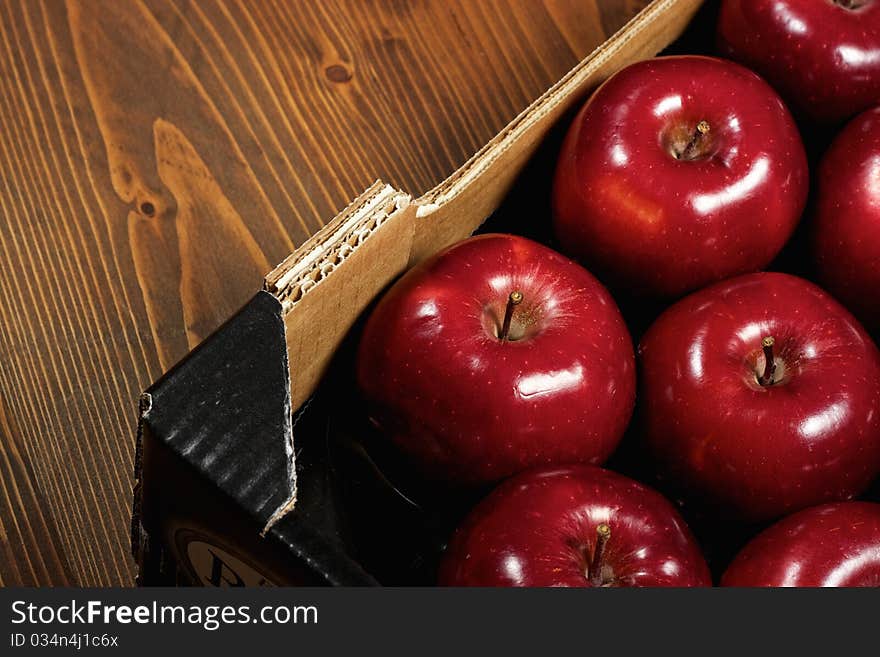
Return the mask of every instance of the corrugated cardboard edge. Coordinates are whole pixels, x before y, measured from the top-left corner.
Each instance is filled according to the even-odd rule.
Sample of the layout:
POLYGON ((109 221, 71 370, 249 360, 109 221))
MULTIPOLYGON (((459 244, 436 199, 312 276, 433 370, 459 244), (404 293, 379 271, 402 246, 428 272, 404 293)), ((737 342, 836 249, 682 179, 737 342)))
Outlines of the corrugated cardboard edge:
POLYGON ((294 409, 303 404, 313 392, 335 350, 358 316, 384 286, 407 268, 412 247, 415 208, 409 195, 378 180, 300 249, 287 259, 266 278, 264 289, 280 300, 284 309, 291 370, 291 402, 294 409), (318 289, 325 289, 321 295, 314 294, 318 289))
MULTIPOLYGON (((406 269, 411 251, 415 210, 411 196, 377 180, 328 224, 266 277, 264 289, 280 300, 285 313, 285 330, 290 368, 291 410, 298 408, 307 401, 324 372, 337 347, 365 307, 386 284, 406 269), (313 293, 321 287, 330 289, 318 296, 313 293), (332 299, 335 309, 320 299, 332 299), (345 277, 345 270, 361 273, 345 277)), ((290 464, 290 497, 271 517, 263 530, 263 535, 296 506, 297 497, 293 431, 286 438, 290 464)))
POLYGON ((288 312, 302 294, 307 292, 338 266, 347 256, 381 226, 390 215, 406 206, 412 198, 405 193, 377 180, 342 211, 266 276, 263 288, 280 298, 288 312))
MULTIPOLYGON (((309 398, 341 340, 373 297, 409 266, 470 235, 498 207, 519 172, 555 121, 588 92, 625 65, 654 56, 682 32, 704 0, 655 0, 610 39, 593 52, 514 119, 503 130, 451 176, 414 202, 409 194, 377 181, 320 231, 286 259, 266 277, 265 289, 281 300, 284 310, 291 378, 291 405, 296 409, 309 398), (314 291, 324 287, 324 294, 314 295, 314 291)), ((296 506, 295 494, 273 516, 266 530, 296 506)))

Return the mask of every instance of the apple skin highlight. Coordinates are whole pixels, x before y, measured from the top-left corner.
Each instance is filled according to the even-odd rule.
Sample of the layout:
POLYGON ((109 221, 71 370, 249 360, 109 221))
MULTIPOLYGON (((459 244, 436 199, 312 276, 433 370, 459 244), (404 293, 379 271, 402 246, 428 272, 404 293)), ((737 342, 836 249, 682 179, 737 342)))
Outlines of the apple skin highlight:
POLYGON ((797 112, 813 122, 837 124, 876 104, 880 98, 880 0, 723 0, 717 30, 719 53, 743 64, 768 80, 797 112))
POLYGON ((785 518, 758 535, 743 548, 722 576, 721 585, 732 587, 880 587, 880 504, 865 502, 847 502, 822 505, 805 510, 785 518))
POLYGON ((492 483, 530 467, 577 462, 602 464, 616 447, 630 419, 635 396, 635 363, 631 338, 612 297, 592 275, 571 260, 535 242, 518 236, 489 234, 462 241, 407 273, 382 299, 367 322, 359 349, 356 378, 369 407, 370 419, 426 477, 461 487, 492 483), (513 311, 507 338, 499 336, 510 296, 515 291, 523 296, 513 311))
POLYGON ((532 470, 504 482, 471 512, 451 541, 440 569, 439 583, 446 586, 619 587, 673 586, 678 587, 712 586, 709 570, 691 533, 671 503, 650 488, 611 471, 589 466, 572 466, 553 469, 532 470), (599 559, 595 558, 600 539, 603 543, 599 559))
POLYGON ((676 56, 649 60, 629 66, 610 78, 590 99, 570 126, 558 160, 553 187, 554 231, 563 251, 579 260, 612 288, 656 298, 673 298, 730 276, 757 271, 770 263, 790 237, 805 207, 808 184, 808 169, 803 145, 791 115, 772 88, 754 73, 732 62, 701 56, 676 56))
POLYGON ((731 279, 694 293, 667 309, 648 330, 639 347, 640 377, 639 403, 646 441, 664 477, 682 488, 683 493, 743 521, 765 521, 823 502, 848 500, 863 492, 880 471, 880 354, 869 336, 853 316, 822 289, 802 279, 781 273, 759 273, 731 279), (772 384, 764 385, 760 380, 765 370, 764 338, 772 336, 775 365, 772 384))
POLYGON ((880 287, 880 108, 874 108, 853 119, 837 137, 824 155, 818 175, 812 241, 820 279, 823 285, 846 306, 872 331, 880 330, 880 303, 876 294, 880 287))

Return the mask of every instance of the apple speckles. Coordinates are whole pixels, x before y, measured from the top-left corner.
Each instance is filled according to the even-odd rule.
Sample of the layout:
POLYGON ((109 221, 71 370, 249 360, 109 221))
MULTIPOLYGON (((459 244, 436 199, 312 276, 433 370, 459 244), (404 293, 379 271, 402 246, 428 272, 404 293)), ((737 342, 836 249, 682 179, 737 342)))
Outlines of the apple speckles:
POLYGON ((709 586, 711 582, 707 567, 689 531, 671 504, 656 492, 620 475, 599 468, 584 466, 567 466, 555 469, 533 470, 508 480, 481 502, 469 515, 454 536, 441 566, 439 580, 441 585, 477 586, 709 586), (518 569, 513 574, 506 562, 516 557, 518 569))
POLYGON ((772 260, 793 231, 805 204, 808 178, 806 159, 796 125, 772 89, 754 74, 735 64, 705 57, 668 57, 637 63, 617 73, 592 97, 571 128, 560 156, 553 188, 554 230, 562 246, 616 287, 639 290, 642 295, 671 298, 731 275, 759 270, 772 260), (669 156, 668 135, 689 135, 703 121, 710 125, 711 156, 679 159, 669 156), (628 153, 626 165, 601 166, 617 148, 628 153), (671 110, 657 113, 647 108, 668 105, 671 110), (606 119, 610 112, 617 118, 613 124, 606 119))
POLYGON ((358 355, 358 382, 379 427, 426 475, 468 485, 496 480, 530 466, 572 462, 603 462, 618 442, 628 422, 634 401, 635 371, 631 340, 611 296, 592 276, 575 263, 534 242, 514 236, 486 235, 463 241, 407 274, 387 293, 367 322, 358 355), (499 340, 496 327, 513 286, 524 295, 511 318, 511 329, 518 320, 523 331, 513 340, 499 340), (426 319, 433 325, 428 330, 419 328, 426 319))
POLYGON ((871 2, 854 11, 843 8, 839 3, 804 0, 725 0, 721 6, 718 28, 719 48, 723 54, 752 68, 772 83, 797 110, 814 121, 832 123, 841 121, 875 104, 880 91, 880 4, 871 2))
POLYGON ((665 312, 648 331, 639 348, 643 374, 641 400, 649 442, 662 467, 688 490, 754 521, 769 518, 809 505, 859 493, 880 470, 880 428, 875 411, 880 393, 880 357, 875 346, 851 316, 816 286, 795 277, 782 274, 753 274, 721 283, 683 299, 665 312), (762 362, 760 342, 763 335, 775 335, 776 356, 784 368, 777 384, 761 386, 753 375, 762 362), (690 345, 700 344, 698 367, 693 367, 690 345))

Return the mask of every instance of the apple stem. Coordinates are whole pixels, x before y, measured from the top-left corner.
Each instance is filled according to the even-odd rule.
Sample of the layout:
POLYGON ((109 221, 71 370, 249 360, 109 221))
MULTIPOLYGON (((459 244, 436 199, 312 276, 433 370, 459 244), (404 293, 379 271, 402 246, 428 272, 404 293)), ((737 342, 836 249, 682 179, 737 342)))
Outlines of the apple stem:
POLYGON ((833 0, 835 4, 840 6, 845 9, 852 10, 860 8, 863 4, 863 0, 833 0))
POLYGON ((606 551, 607 544, 611 536, 611 530, 609 524, 603 523, 597 526, 596 530, 597 536, 591 562, 589 568, 589 580, 591 585, 595 587, 599 587, 604 585, 603 568, 604 570, 604 558, 606 551))
POLYGON ((773 383, 773 376, 776 370, 776 366, 773 349, 776 340, 771 336, 767 336, 762 339, 762 346, 765 362, 763 374, 759 377, 759 382, 763 387, 773 383))
POLYGON ((697 125, 691 139, 679 155, 679 159, 693 159, 693 152, 700 143, 704 136, 710 132, 710 124, 706 121, 702 119, 697 125))
POLYGON ((514 310, 515 307, 523 301, 523 296, 521 292, 517 290, 510 292, 507 303, 501 329, 499 333, 499 338, 502 342, 508 339, 511 322, 514 310))

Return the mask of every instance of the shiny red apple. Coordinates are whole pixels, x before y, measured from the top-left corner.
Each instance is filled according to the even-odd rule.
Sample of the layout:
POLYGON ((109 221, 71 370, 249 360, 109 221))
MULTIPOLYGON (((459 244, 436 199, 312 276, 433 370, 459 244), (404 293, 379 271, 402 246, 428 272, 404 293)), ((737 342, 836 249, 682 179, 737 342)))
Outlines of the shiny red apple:
POLYGON ((544 469, 523 473, 503 483, 473 510, 453 536, 440 568, 439 584, 449 586, 513 586, 536 587, 558 586, 583 587, 712 586, 707 566, 690 532, 673 506, 660 494, 632 480, 607 470, 589 466, 570 466, 557 469, 544 469))
POLYGON ((866 502, 847 502, 818 506, 799 512, 780 521, 753 539, 737 556, 722 577, 721 585, 736 587, 880 587, 880 505, 866 502))
POLYGON ((796 108, 815 121, 832 123, 842 121, 880 102, 880 0, 723 0, 718 25, 719 50, 722 54, 744 64, 764 77, 796 108))
POLYGON ((594 94, 571 125, 559 157, 553 188, 554 228, 562 249, 580 260, 606 282, 644 296, 673 297, 736 274, 759 270, 772 260, 793 232, 803 209, 807 194, 808 172, 803 145, 791 116, 775 92, 755 74, 734 63, 708 57, 686 56, 653 59, 629 66, 612 77, 594 94))
POLYGON ((635 368, 631 339, 612 297, 592 275, 575 263, 544 246, 519 236, 492 234, 466 239, 409 272, 386 294, 368 320, 359 349, 356 378, 370 408, 370 418, 427 477, 463 486, 493 482, 532 466, 577 462, 602 463, 616 447, 628 422, 634 402, 635 368))
POLYGON ((840 133, 824 156, 818 178, 813 243, 820 277, 824 286, 871 329, 880 329, 880 300, 876 295, 880 287, 880 108, 875 108, 858 116, 840 133))
POLYGON ((780 273, 760 273, 734 278, 690 295, 665 311, 645 334, 639 349, 642 376, 640 398, 647 441, 667 476, 695 497, 746 520, 768 520, 821 502, 847 500, 863 491, 880 471, 880 353, 853 316, 820 288, 802 279, 780 273))

